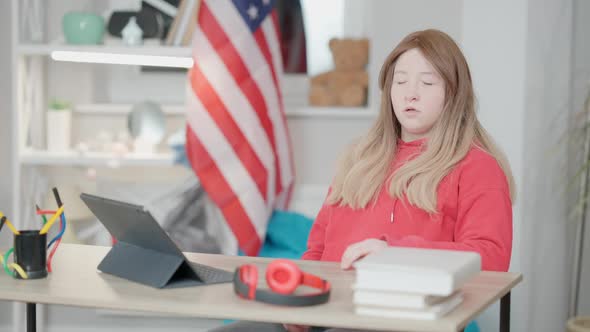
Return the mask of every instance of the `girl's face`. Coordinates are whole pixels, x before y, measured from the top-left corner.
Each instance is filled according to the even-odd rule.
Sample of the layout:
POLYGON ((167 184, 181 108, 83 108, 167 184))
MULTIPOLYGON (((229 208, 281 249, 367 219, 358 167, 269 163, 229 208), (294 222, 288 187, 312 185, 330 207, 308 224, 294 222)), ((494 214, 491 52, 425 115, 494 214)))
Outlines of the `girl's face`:
POLYGON ((426 137, 442 113, 445 99, 445 82, 418 49, 410 49, 401 55, 396 62, 390 95, 395 115, 401 125, 402 140, 406 142, 426 137))

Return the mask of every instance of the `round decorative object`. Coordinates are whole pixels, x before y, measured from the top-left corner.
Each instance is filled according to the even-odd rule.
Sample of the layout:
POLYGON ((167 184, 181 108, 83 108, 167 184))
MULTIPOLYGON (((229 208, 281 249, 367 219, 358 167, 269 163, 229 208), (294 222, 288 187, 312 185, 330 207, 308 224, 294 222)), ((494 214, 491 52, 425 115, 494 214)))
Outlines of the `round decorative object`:
POLYGON ((62 27, 65 39, 68 44, 102 44, 105 27, 105 23, 103 17, 94 13, 82 12, 68 12, 63 16, 62 23, 62 27))
POLYGON ((165 135, 165 116, 158 103, 150 101, 146 101, 134 105, 128 117, 128 128, 131 136, 135 141, 139 141, 143 144, 158 145, 165 135))

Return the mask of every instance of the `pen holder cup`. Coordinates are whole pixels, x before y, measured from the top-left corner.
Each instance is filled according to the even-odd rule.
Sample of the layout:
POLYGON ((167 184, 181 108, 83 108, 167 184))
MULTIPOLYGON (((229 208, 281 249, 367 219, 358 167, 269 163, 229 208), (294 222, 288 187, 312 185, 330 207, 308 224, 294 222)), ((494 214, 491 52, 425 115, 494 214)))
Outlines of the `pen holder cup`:
MULTIPOLYGON (((40 235, 38 230, 25 230, 20 232, 20 234, 14 236, 14 260, 27 274, 29 279, 38 279, 45 278, 47 275, 46 257, 47 249, 47 233, 40 235)), ((20 274, 14 273, 17 278, 21 279, 20 274)))

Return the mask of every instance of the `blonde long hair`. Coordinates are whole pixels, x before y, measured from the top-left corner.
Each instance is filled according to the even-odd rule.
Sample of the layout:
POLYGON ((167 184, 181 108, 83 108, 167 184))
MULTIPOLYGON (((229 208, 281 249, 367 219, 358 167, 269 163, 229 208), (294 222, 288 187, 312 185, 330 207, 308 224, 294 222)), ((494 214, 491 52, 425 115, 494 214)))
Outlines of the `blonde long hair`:
POLYGON ((375 201, 383 185, 389 180, 389 192, 392 197, 401 198, 404 193, 411 204, 431 213, 437 213, 437 189, 440 182, 467 154, 474 144, 495 158, 506 175, 509 184, 511 198, 514 203, 514 182, 507 159, 478 121, 475 109, 475 99, 470 71, 467 63, 460 49, 450 36, 440 31, 431 29, 412 33, 402 40, 399 44, 387 57, 380 71, 379 84, 381 91, 381 105, 380 112, 371 130, 355 144, 345 151, 339 163, 327 202, 331 204, 347 205, 353 208, 362 208, 375 201), (425 151, 396 170, 391 178, 386 179, 397 150, 397 139, 401 137, 401 126, 394 114, 390 94, 396 62, 400 55, 409 50, 414 48, 419 50, 434 67, 445 82, 445 101, 442 114, 430 132, 425 151))

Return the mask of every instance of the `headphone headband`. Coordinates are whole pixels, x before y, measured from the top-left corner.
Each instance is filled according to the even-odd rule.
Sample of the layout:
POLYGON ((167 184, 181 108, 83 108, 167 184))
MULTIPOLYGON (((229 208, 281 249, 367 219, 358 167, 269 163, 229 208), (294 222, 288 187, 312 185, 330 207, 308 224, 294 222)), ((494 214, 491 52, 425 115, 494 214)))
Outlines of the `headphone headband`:
MULTIPOLYGON (((260 289, 256 289, 257 277, 257 270, 255 265, 245 265, 238 267, 235 271, 233 280, 234 292, 241 297, 247 299, 254 300, 270 304, 286 306, 308 306, 326 303, 329 299, 330 295, 331 286, 329 282, 317 276, 299 271, 297 267, 293 262, 285 260, 276 260, 271 263, 267 269, 267 282, 270 286, 270 290, 260 289), (284 290, 273 289, 273 283, 269 282, 268 278, 274 278, 268 274, 270 268, 276 267, 278 264, 281 269, 288 265, 286 271, 292 271, 293 266, 297 268, 296 272, 288 272, 291 273, 299 273, 299 276, 288 276, 291 278, 299 278, 296 286, 300 285, 304 285, 319 289, 319 291, 314 293, 299 295, 285 294, 284 290), (244 275, 249 275, 245 278, 244 279, 244 275)), ((274 280, 274 283, 282 281, 274 280)))

